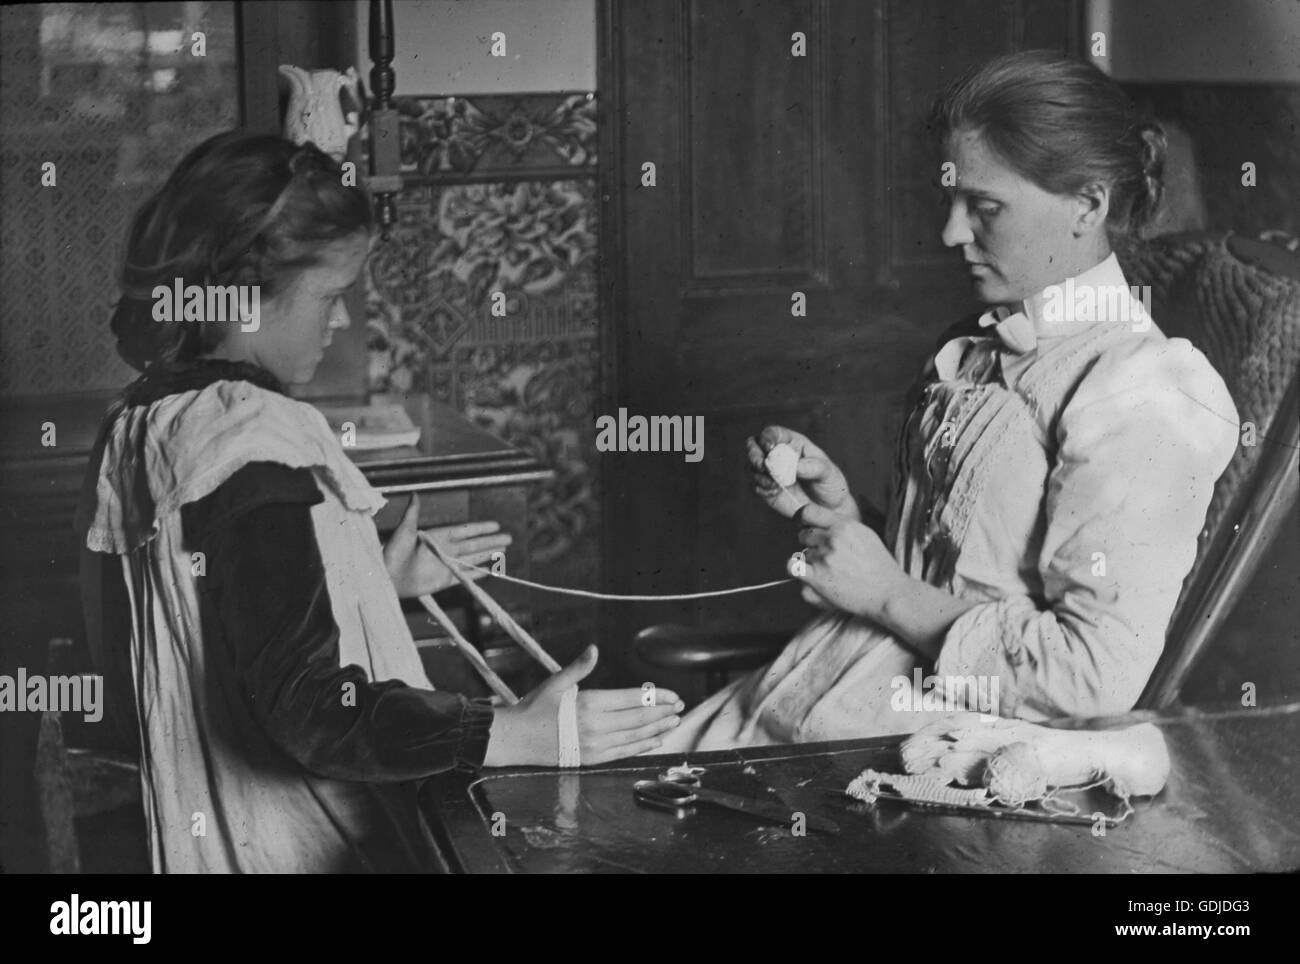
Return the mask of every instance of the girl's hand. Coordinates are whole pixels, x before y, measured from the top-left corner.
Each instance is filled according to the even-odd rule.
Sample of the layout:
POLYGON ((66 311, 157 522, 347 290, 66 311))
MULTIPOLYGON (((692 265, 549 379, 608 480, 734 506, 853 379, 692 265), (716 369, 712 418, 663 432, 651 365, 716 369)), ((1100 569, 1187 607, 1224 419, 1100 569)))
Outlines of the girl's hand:
MULTIPOLYGON (((595 764, 652 751, 660 745, 660 736, 678 725, 680 711, 685 707, 676 694, 667 689, 655 689, 653 706, 643 706, 641 688, 613 690, 586 690, 578 692, 577 711, 582 765, 595 764)), ((559 756, 557 718, 561 694, 590 674, 598 659, 598 649, 592 645, 572 663, 537 687, 514 706, 495 709, 484 766, 536 765, 557 766, 559 756)))
POLYGON ((747 460, 754 491, 775 511, 788 518, 793 517, 797 510, 782 488, 772 479, 764 465, 765 456, 777 445, 783 443, 792 447, 799 456, 796 484, 813 504, 855 521, 861 520, 859 509, 843 473, 823 451, 802 434, 781 426, 767 426, 757 436, 747 439, 747 460))
POLYGON ((798 516, 804 526, 799 533, 800 541, 804 546, 802 566, 795 557, 789 566, 790 574, 804 582, 803 599, 823 608, 832 608, 882 622, 886 601, 899 590, 907 577, 875 532, 862 523, 849 520, 819 506, 809 505, 798 516))
MULTIPOLYGON (((434 593, 459 583, 456 577, 418 538, 419 498, 413 493, 410 502, 397 528, 390 537, 383 550, 385 563, 400 598, 413 598, 420 595, 434 593)), ((500 525, 492 520, 423 530, 448 555, 474 565, 484 566, 491 562, 492 553, 511 545, 512 537, 499 531, 500 525)), ((486 573, 467 571, 471 579, 481 579, 486 573)))

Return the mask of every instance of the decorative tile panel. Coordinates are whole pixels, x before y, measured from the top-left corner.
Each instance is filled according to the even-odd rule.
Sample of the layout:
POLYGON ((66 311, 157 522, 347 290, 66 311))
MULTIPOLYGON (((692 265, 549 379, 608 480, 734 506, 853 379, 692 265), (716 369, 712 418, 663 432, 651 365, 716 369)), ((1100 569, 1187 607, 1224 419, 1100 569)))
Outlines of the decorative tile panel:
POLYGON ((517 176, 530 170, 560 166, 587 170, 595 176, 597 123, 593 93, 465 97, 395 97, 400 119, 402 173, 455 180, 472 174, 517 176))
MULTIPOLYGON (((594 410, 600 370, 597 301, 597 225, 599 213, 595 175, 595 100, 590 93, 522 96, 395 98, 402 120, 402 159, 406 185, 397 198, 398 219, 389 242, 378 244, 369 263, 367 293, 371 391, 426 391, 555 470, 555 480, 534 488, 529 509, 532 571, 538 581, 588 589, 599 585, 599 487, 594 439, 594 410), (492 315, 493 292, 505 295, 506 317, 492 315)), ((595 607, 582 601, 538 594, 534 605, 538 630, 550 639, 586 633, 593 622, 595 607)))

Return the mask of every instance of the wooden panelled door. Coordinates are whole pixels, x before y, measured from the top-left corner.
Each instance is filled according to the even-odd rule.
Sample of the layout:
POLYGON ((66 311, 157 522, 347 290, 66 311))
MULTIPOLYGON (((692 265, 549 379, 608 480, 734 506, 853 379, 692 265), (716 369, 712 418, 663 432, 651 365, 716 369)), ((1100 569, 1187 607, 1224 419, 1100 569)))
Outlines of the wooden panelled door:
MULTIPOLYGON (((1069 0, 955 4, 938 0, 641 0, 601 5, 602 303, 606 381, 600 414, 703 416, 703 458, 689 463, 683 453, 603 453, 607 589, 641 595, 698 592, 781 579, 797 543, 793 525, 776 517, 747 489, 743 440, 771 422, 804 431, 842 466, 858 493, 884 504, 902 396, 942 330, 975 307, 959 259, 939 242, 941 211, 933 185, 940 166, 923 126, 934 92, 971 64, 1020 47, 1075 49, 1078 10, 1069 0), (807 314, 793 313, 802 295, 807 314)), ((624 657, 620 668, 633 678, 645 672, 627 652, 631 634, 649 624, 672 621, 727 628, 795 628, 810 612, 792 586, 692 603, 625 603, 606 606, 607 646, 624 657)))

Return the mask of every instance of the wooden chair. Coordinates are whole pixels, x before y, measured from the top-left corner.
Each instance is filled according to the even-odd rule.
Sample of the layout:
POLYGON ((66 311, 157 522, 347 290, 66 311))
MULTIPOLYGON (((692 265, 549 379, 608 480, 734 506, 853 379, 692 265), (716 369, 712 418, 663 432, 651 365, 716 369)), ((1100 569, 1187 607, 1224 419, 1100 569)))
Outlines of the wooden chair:
MULTIPOLYGON (((1295 509, 1300 478, 1300 402, 1297 373, 1300 356, 1300 256, 1280 246, 1235 236, 1185 235, 1159 239, 1120 253, 1129 283, 1152 286, 1152 314, 1168 337, 1185 337, 1205 353, 1224 379, 1243 422, 1254 422, 1257 445, 1242 447, 1216 486, 1200 538, 1197 558, 1186 580, 1170 624, 1165 650, 1136 706, 1155 710, 1172 704, 1251 579, 1269 545, 1295 509)), ((749 671, 771 661, 790 638, 791 633, 717 632, 668 623, 647 628, 634 638, 638 653, 647 663, 669 671, 693 670, 706 672, 706 690, 715 691, 730 673, 749 671)))
MULTIPOLYGON (((118 754, 66 746, 61 713, 47 710, 41 714, 34 765, 34 783, 46 873, 80 873, 83 869, 83 848, 78 833, 78 821, 96 821, 122 810, 125 819, 111 823, 111 833, 128 838, 109 841, 114 846, 92 848, 98 851, 115 850, 117 859, 95 866, 101 861, 86 861, 86 871, 113 870, 148 871, 143 832, 144 823, 139 766, 136 762, 118 754)), ((48 675, 67 675, 73 641, 58 637, 49 643, 48 675)))
POLYGON ((1221 376, 1234 400, 1243 426, 1253 422, 1255 445, 1241 445, 1216 486, 1200 538, 1197 558, 1185 582, 1170 626, 1165 651, 1136 707, 1159 710, 1175 703, 1186 680, 1207 651, 1256 571, 1267 549, 1295 511, 1300 483, 1300 365, 1300 255, 1276 245, 1237 236, 1184 235, 1160 240, 1121 255, 1130 283, 1152 285, 1153 315, 1168 337, 1185 337, 1204 352, 1221 376))

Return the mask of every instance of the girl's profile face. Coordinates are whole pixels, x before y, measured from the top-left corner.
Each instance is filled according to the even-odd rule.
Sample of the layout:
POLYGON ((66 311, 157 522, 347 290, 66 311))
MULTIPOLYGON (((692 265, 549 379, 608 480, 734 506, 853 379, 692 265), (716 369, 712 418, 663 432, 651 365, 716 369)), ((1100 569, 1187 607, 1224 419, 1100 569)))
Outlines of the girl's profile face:
POLYGON ((945 246, 960 248, 978 297, 986 304, 1011 304, 1022 301, 1077 273, 1077 226, 1081 203, 1077 198, 1049 193, 1015 171, 987 147, 978 131, 958 130, 947 139, 943 160, 955 164, 956 187, 946 187, 949 210, 942 234, 945 246))
POLYGON ((303 384, 311 380, 331 341, 333 330, 351 324, 343 296, 360 275, 369 251, 369 236, 362 231, 350 237, 324 246, 319 253, 320 264, 300 270, 274 297, 261 301, 261 325, 254 331, 231 330, 216 355, 250 361, 268 370, 284 384, 303 384))

